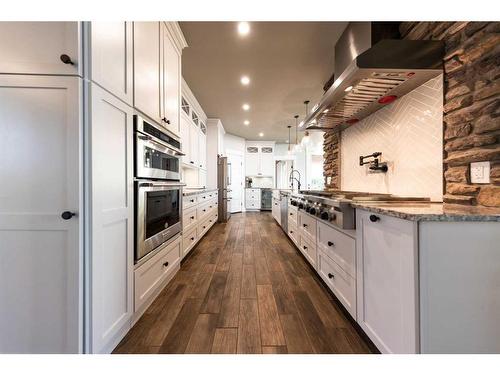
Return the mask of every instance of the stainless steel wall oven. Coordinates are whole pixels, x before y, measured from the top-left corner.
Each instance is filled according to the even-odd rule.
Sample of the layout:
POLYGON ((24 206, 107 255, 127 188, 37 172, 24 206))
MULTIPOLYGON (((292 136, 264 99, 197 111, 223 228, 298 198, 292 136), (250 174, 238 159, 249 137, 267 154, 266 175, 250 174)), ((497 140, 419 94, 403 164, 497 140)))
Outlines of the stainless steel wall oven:
POLYGON ((135 160, 135 225, 136 229, 135 236, 136 241, 135 252, 136 263, 161 245, 182 231, 182 184, 180 180, 180 170, 181 144, 179 138, 171 134, 160 126, 146 121, 141 116, 135 115, 135 140, 134 144, 135 160))

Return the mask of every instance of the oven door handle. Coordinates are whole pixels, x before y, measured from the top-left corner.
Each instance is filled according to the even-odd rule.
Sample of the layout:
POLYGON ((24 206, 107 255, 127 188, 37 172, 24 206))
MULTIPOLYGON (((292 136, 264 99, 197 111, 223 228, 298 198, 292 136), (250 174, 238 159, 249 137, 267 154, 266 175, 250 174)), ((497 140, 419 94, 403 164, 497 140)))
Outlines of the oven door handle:
POLYGON ((137 137, 142 140, 154 143, 168 149, 173 155, 178 156, 185 156, 185 154, 172 147, 165 143, 158 141, 152 137, 148 135, 140 134, 138 134, 137 137))
POLYGON ((179 188, 184 186, 187 184, 177 183, 160 183, 144 182, 140 182, 139 185, 139 187, 180 187, 179 188))

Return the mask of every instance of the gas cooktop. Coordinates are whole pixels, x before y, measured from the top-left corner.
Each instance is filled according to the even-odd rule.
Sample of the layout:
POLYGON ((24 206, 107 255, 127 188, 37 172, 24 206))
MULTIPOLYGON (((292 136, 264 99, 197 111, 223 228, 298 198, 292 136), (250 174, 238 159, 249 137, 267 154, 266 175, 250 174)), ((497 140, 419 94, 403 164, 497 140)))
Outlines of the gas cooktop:
POLYGON ((337 190, 325 190, 321 191, 315 190, 302 190, 298 193, 291 193, 290 204, 306 212, 342 229, 355 229, 355 210, 350 203, 355 202, 415 202, 430 201, 430 198, 396 196, 389 194, 377 193, 357 192, 337 190))

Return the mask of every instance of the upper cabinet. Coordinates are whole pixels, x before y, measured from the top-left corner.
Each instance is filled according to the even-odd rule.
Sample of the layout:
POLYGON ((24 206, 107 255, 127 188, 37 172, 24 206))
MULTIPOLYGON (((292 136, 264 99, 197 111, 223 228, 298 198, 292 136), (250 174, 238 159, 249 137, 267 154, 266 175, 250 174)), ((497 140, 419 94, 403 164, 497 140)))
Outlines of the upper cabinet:
POLYGON ((0 74, 29 74, 52 75, 82 75, 81 52, 81 22, 0 22, 0 50, 2 54, 0 60, 0 74))
POLYGON ((245 155, 246 161, 246 176, 251 176, 274 177, 274 143, 270 142, 249 142, 246 146, 246 151, 245 155))
POLYGON ((134 106, 139 110, 157 122, 161 124, 161 107, 160 103, 161 93, 160 89, 161 85, 160 66, 160 22, 134 22, 134 101, 134 106))
POLYGON ((133 26, 131 22, 89 22, 90 55, 88 67, 88 77, 94 82, 131 106, 133 101, 133 39, 132 32, 133 26))
POLYGON ((181 52, 176 46, 170 33, 168 24, 162 23, 162 73, 163 81, 161 105, 162 103, 162 121, 164 126, 175 134, 180 135, 180 108, 181 86, 181 52))

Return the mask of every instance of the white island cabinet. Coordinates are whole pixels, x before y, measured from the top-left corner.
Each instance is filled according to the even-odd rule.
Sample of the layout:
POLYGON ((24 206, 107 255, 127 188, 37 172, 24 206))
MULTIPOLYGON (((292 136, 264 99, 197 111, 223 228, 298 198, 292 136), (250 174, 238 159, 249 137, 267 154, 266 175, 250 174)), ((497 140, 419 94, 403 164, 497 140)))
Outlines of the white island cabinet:
POLYGON ((417 271, 418 263, 416 239, 417 227, 415 222, 358 210, 356 227, 357 235, 357 321, 370 338, 383 353, 418 353, 418 337, 417 300, 418 294, 417 271))

